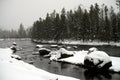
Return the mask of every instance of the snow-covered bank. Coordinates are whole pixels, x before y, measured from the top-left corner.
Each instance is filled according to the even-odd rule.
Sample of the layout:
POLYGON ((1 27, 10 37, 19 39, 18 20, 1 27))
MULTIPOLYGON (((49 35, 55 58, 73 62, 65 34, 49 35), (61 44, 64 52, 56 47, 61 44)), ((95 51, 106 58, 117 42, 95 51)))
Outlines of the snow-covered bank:
MULTIPOLYGON (((74 56, 67 58, 60 59, 57 61, 70 63, 72 64, 83 65, 84 65, 84 59, 87 54, 88 51, 76 51, 74 55, 74 56)), ((112 67, 109 68, 109 70, 115 72, 119 72, 120 74, 120 57, 111 57, 113 56, 110 57, 112 61, 112 67)))
POLYGON ((0 47, 0 80, 68 80, 66 79, 73 80, 79 80, 74 78, 64 76, 56 75, 45 71, 37 68, 20 60, 18 60, 14 58, 11 57, 11 55, 13 55, 11 50, 10 48, 2 49, 0 47))
POLYGON ((92 41, 87 41, 83 42, 82 40, 74 41, 76 40, 66 40, 57 42, 53 40, 51 41, 47 41, 43 40, 45 41, 37 40, 33 40, 33 42, 39 43, 43 44, 41 43, 45 44, 43 43, 48 44, 59 44, 72 45, 91 45, 98 46, 107 45, 112 46, 116 46, 120 47, 120 42, 116 42, 110 41, 109 43, 107 42, 96 41, 90 42, 92 41))

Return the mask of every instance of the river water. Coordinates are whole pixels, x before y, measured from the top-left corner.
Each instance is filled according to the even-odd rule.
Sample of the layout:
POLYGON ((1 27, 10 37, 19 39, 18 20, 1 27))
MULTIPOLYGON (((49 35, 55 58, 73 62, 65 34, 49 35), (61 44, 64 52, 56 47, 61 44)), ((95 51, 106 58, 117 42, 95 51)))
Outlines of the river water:
MULTIPOLYGON (((22 57, 23 61, 24 61, 33 65, 37 67, 38 68, 45 70, 49 72, 62 75, 69 76, 77 78, 81 80, 120 80, 120 74, 118 73, 94 73, 86 71, 85 69, 79 66, 66 63, 54 62, 49 63, 49 59, 47 58, 40 57, 39 55, 34 55, 32 54, 37 53, 37 50, 35 48, 36 44, 31 42, 30 40, 1 40, 0 43, 0 48, 10 47, 11 46, 13 41, 15 41, 19 46, 20 48, 21 46, 22 50, 17 52, 16 54, 20 55, 22 57)), ((104 46, 93 46, 96 47, 100 50, 102 50, 106 52, 110 55, 112 56, 116 56, 120 57, 120 47, 104 46)), ((91 47, 94 47, 92 46, 84 46, 86 45, 82 46, 82 44, 80 47, 79 45, 77 50, 87 50, 91 47)))

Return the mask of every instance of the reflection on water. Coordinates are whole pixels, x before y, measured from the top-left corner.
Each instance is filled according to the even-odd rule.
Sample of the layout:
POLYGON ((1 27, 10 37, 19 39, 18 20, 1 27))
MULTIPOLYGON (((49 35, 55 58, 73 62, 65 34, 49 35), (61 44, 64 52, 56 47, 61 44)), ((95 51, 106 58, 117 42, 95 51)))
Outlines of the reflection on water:
POLYGON ((98 73, 94 71, 88 71, 87 69, 84 73, 85 79, 88 80, 103 80, 104 78, 104 80, 108 79, 111 80, 112 78, 111 74, 108 72, 106 72, 98 73))
MULTIPOLYGON (((47 58, 40 57, 39 55, 32 55, 35 51, 36 53, 35 46, 37 44, 32 43, 31 41, 25 40, 18 40, 14 42, 18 43, 19 46, 23 48, 23 50, 16 53, 17 54, 23 57, 21 58, 26 62, 30 63, 37 67, 52 73, 68 76, 74 77, 79 79, 82 80, 120 80, 120 74, 116 73, 109 73, 105 72, 101 73, 97 73, 85 70, 85 69, 79 66, 65 63, 53 62, 49 63, 49 59, 47 58)), ((120 58, 120 47, 103 46, 97 46, 98 49, 106 51, 108 53, 110 54, 108 55, 119 56, 120 58)), ((5 40, 6 41, 0 41, 0 45, 1 43, 0 47, 4 47, 3 48, 7 46, 9 47, 9 45, 10 47, 13 41, 9 41, 5 40)), ((93 46, 78 46, 79 49, 77 50, 83 50, 81 49, 87 50, 91 47, 93 46)))

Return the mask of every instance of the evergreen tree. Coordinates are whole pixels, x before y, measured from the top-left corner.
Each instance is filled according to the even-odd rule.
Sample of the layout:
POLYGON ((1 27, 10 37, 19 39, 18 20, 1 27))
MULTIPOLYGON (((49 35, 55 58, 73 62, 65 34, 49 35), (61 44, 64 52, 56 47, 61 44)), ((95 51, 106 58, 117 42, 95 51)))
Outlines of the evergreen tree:
POLYGON ((84 12, 81 25, 82 25, 80 30, 81 32, 82 38, 84 42, 85 38, 87 41, 90 36, 90 26, 89 15, 86 9, 85 12, 84 12))
POLYGON ((74 14, 72 10, 71 10, 67 12, 67 20, 68 32, 68 38, 74 39, 73 38, 75 37, 75 33, 74 26, 75 25, 73 19, 74 21, 74 14))
POLYGON ((104 39, 106 39, 104 40, 109 42, 111 38, 110 31, 111 33, 110 26, 110 22, 108 18, 108 9, 106 5, 105 8, 105 34, 103 35, 105 35, 104 39))
POLYGON ((95 16, 94 11, 94 7, 95 6, 91 5, 89 13, 90 19, 90 38, 93 42, 95 34, 96 33, 95 28, 95 19, 94 14, 95 16))
POLYGON ((99 39, 99 34, 100 36, 99 31, 100 31, 99 28, 100 28, 99 21, 99 15, 100 11, 99 6, 96 2, 94 10, 94 14, 95 20, 94 19, 95 23, 95 33, 96 37, 95 35, 96 39, 99 39))
POLYGON ((55 28, 54 33, 54 40, 58 42, 61 38, 61 31, 62 33, 61 29, 62 30, 60 26, 60 18, 58 13, 57 13, 55 18, 54 21, 54 30, 55 28))
POLYGON ((66 21, 65 8, 63 8, 61 12, 61 17, 60 24, 61 28, 60 31, 61 35, 60 33, 60 39, 62 40, 66 38, 67 36, 67 30, 66 21))

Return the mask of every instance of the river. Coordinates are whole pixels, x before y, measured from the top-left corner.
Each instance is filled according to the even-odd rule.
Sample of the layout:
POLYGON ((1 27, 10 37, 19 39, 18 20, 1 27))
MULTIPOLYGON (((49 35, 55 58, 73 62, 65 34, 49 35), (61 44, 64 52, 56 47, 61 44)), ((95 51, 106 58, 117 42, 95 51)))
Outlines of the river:
MULTIPOLYGON (((120 74, 118 73, 106 73, 108 74, 104 73, 106 74, 102 73, 96 73, 88 72, 83 68, 79 66, 66 63, 54 62, 49 63, 49 59, 47 58, 40 57, 39 55, 34 55, 32 54, 37 52, 35 48, 36 44, 31 42, 30 40, 1 40, 0 43, 0 48, 10 47, 11 46, 13 41, 15 41, 19 46, 20 48, 21 46, 22 50, 17 52, 16 54, 20 55, 22 57, 23 61, 27 62, 39 68, 47 71, 52 73, 68 76, 74 77, 82 80, 120 80, 120 74)), ((106 46, 93 46, 96 47, 100 50, 102 50, 106 52, 110 55, 112 56, 116 56, 120 57, 120 47, 106 46)), ((80 47, 79 45, 77 50, 87 50, 91 47, 94 47, 92 46, 81 45, 80 47)))

